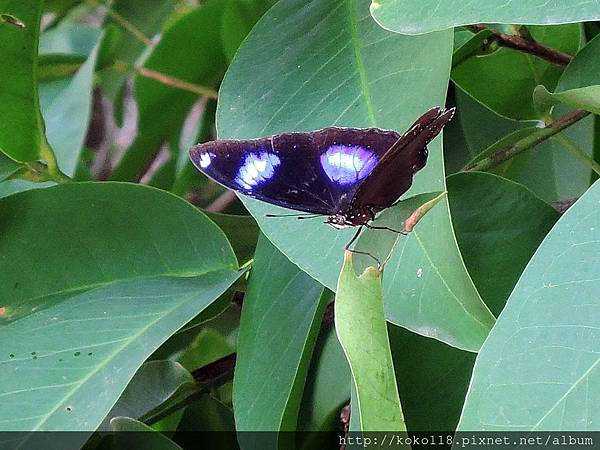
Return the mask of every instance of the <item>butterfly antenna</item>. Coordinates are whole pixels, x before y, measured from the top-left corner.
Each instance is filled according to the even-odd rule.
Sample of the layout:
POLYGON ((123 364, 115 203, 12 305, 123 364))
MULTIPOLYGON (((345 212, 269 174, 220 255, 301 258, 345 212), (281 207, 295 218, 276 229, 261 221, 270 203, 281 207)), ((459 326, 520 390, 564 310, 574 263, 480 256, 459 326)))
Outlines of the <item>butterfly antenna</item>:
POLYGON ((307 219, 317 217, 320 215, 310 214, 266 214, 265 217, 272 218, 293 217, 295 217, 299 219, 307 219))

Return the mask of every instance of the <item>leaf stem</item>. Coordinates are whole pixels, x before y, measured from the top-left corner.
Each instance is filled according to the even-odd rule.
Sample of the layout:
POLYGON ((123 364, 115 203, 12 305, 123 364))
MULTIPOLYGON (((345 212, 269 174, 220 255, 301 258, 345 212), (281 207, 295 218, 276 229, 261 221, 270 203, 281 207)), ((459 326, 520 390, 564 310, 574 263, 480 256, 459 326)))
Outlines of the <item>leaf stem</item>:
MULTIPOLYGON (((523 37, 527 35, 522 32, 518 35, 511 35, 497 31, 491 30, 494 39, 499 45, 517 50, 526 53, 530 54, 545 60, 553 64, 564 67, 568 65, 572 59, 570 55, 555 49, 546 46, 536 41, 532 38, 523 37)), ((489 29, 485 24, 475 24, 468 27, 471 31, 477 33, 484 30, 489 29)))
POLYGON ((153 41, 146 36, 133 24, 121 15, 113 10, 108 6, 96 0, 85 0, 89 5, 93 7, 102 7, 106 9, 108 15, 112 18, 127 31, 146 46, 149 47, 153 45, 153 41))
POLYGON ((216 100, 218 97, 218 93, 216 90, 188 82, 154 70, 129 64, 123 61, 115 61, 115 69, 119 71, 126 72, 132 71, 144 77, 152 79, 166 85, 179 89, 190 92, 216 100))
POLYGON ((552 137, 552 139, 559 143, 564 147, 571 153, 586 164, 590 166, 595 173, 600 176, 600 165, 589 155, 585 152, 574 142, 569 138, 563 134, 559 133, 552 137))
POLYGON ((551 123, 549 126, 540 129, 511 145, 499 150, 488 156, 478 161, 464 167, 462 171, 487 171, 512 158, 526 150, 533 147, 557 134, 561 131, 589 115, 589 111, 580 110, 576 110, 551 123))

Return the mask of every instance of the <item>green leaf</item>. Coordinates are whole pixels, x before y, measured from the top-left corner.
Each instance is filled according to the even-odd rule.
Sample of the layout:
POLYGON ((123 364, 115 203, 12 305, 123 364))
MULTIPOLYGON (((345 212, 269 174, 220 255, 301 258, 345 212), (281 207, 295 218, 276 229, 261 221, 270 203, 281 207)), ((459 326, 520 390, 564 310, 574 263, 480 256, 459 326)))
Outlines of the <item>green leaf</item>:
POLYGON ((0 200, 2 235, 0 245, 4 260, 9 262, 1 274, 3 323, 0 329, 0 342, 7 343, 0 358, 0 376, 5 380, 0 391, 3 400, 0 406, 1 430, 94 430, 109 411, 144 360, 172 334, 210 305, 239 278, 233 253, 221 231, 192 206, 172 195, 142 186, 113 183, 80 183, 29 191, 0 200))
MULTIPOLYGON (((322 286, 290 262, 263 236, 259 241, 247 292, 244 302, 240 324, 238 351, 234 382, 233 399, 237 431, 295 431, 304 383, 325 305, 322 286)), ((241 448, 290 448, 291 442, 277 442, 286 440, 286 434, 279 437, 272 434, 248 433, 239 436, 241 448)))
POLYGON ((596 182, 561 218, 540 246, 515 287, 504 310, 477 358, 473 376, 459 428, 466 431, 488 430, 509 431, 530 431, 541 430, 564 431, 587 431, 594 428, 600 418, 598 409, 592 405, 599 391, 598 374, 600 346, 600 317, 597 312, 600 305, 600 283, 597 273, 600 251, 600 183, 596 182))
MULTIPOLYGON (((518 120, 539 119, 543 116, 534 106, 532 94, 535 88, 541 84, 553 90, 564 68, 552 64, 534 56, 507 48, 501 48, 488 55, 468 58, 453 68, 452 79, 459 87, 479 102, 502 116, 518 120)), ((529 27, 529 31, 535 40, 543 44, 569 54, 577 53, 581 39, 581 27, 577 24, 551 27, 529 27)))
POLYGON ((359 278, 355 275, 352 263, 352 254, 348 252, 340 275, 335 302, 335 321, 337 334, 350 366, 353 381, 356 388, 358 408, 352 409, 352 415, 359 416, 360 431, 406 431, 399 397, 389 343, 383 305, 383 297, 381 283, 381 273, 373 268, 368 268, 359 278))
POLYGON ((558 219, 559 215, 556 210, 536 196, 524 186, 492 174, 472 172, 452 175, 447 179, 449 200, 459 245, 468 270, 483 298, 495 315, 499 314, 523 270, 540 243, 558 219))
POLYGON ((331 435, 319 433, 339 429, 340 413, 343 406, 347 403, 350 396, 351 374, 346 358, 333 326, 329 327, 322 331, 316 344, 303 396, 298 425, 298 430, 310 432, 302 436, 304 439, 301 445, 302 450, 332 448, 340 442, 329 441, 331 435))
POLYGON ((459 350, 433 339, 423 337, 398 327, 389 325, 388 329, 392 354, 397 377, 399 392, 407 428, 409 432, 425 432, 435 430, 454 430, 458 423, 462 407, 467 390, 475 358, 473 353, 459 350))
POLYGON ((24 167, 23 165, 17 163, 0 152, 0 182, 5 180, 18 171, 24 167))
POLYGON ((600 76, 597 69, 600 62, 600 39, 598 35, 584 47, 575 57, 565 71, 555 92, 551 93, 543 86, 538 86, 534 94, 534 100, 542 106, 551 106, 558 103, 563 103, 570 107, 584 109, 596 114, 600 114, 600 76))
POLYGON ((118 183, 79 183, 34 190, 0 199, 0 225, 2 229, 0 252, 10 265, 0 272, 0 285, 8 287, 0 292, 0 304, 7 308, 5 319, 13 319, 54 304, 63 296, 94 287, 105 286, 117 281, 160 276, 191 277, 219 269, 234 269, 236 265, 235 257, 229 244, 219 228, 192 206, 175 196, 148 187, 118 183), (41 266, 45 270, 30 270, 41 266))
MULTIPOLYGON (((225 70, 226 65, 221 46, 220 28, 213 25, 220 22, 224 3, 217 1, 212 1, 194 10, 180 18, 165 31, 160 40, 144 64, 145 68, 188 82, 193 83, 209 88, 216 86, 225 70)), ((135 82, 135 96, 139 110, 138 129, 138 136, 113 173, 113 179, 122 180, 133 180, 139 178, 143 169, 161 145, 178 135, 184 120, 194 102, 198 100, 198 95, 190 92, 168 86, 152 79, 138 76, 135 82)))
POLYGON ((99 429, 110 430, 110 422, 114 417, 125 416, 138 419, 168 401, 179 391, 193 386, 194 382, 192 375, 177 362, 164 360, 146 361, 138 370, 117 402, 105 418, 99 429))
POLYGON ((83 25, 66 23, 44 32, 40 35, 39 50, 40 55, 60 54, 65 55, 77 55, 87 57, 92 53, 102 33, 98 29, 83 25))
POLYGON ((228 238, 235 252, 239 262, 242 264, 252 259, 256 246, 260 231, 256 222, 251 216, 241 216, 206 212, 209 218, 218 225, 228 238))
MULTIPOLYGON (((370 18, 366 3, 353 0, 317 1, 284 0, 279 2, 261 19, 241 46, 222 84, 217 116, 219 138, 253 138, 284 131, 306 131, 328 126, 376 126, 404 131, 429 106, 444 104, 452 49, 452 33, 446 32, 417 37, 406 37, 383 31, 370 18)), ((408 293, 422 285, 408 266, 414 261, 423 261, 432 268, 428 283, 432 290, 430 299, 436 310, 445 308, 446 304, 458 305, 458 313, 440 325, 427 309, 417 317, 398 312, 395 319, 410 323, 421 332, 438 336, 462 347, 476 350, 481 345, 493 320, 477 293, 464 267, 452 231, 446 199, 427 217, 397 251, 386 271, 385 290, 390 293, 388 311, 399 311, 398 293, 403 292, 404 301, 414 303, 408 293), (446 330, 438 332, 446 323, 462 330, 458 338, 446 330)), ((342 263, 343 248, 352 237, 354 230, 334 230, 322 224, 323 218, 305 220, 264 218, 267 213, 281 213, 281 209, 244 197, 244 202, 267 237, 293 262, 328 288, 334 289, 342 263)), ((445 190, 439 138, 429 146, 430 155, 427 167, 416 175, 410 194, 445 190)), ((385 240, 388 252, 394 241, 394 236, 368 230, 364 233, 385 240)), ((396 222, 394 228, 399 229, 402 223, 396 222)))
POLYGON ((376 21, 384 28, 401 33, 410 34, 416 34, 427 33, 457 26, 480 23, 547 25, 591 21, 600 19, 600 0, 593 0, 586 2, 549 2, 545 0, 531 0, 519 2, 506 2, 506 0, 490 0, 483 2, 466 2, 459 0, 372 0, 371 7, 371 12, 376 21))
MULTIPOLYGON (((176 0, 146 0, 142 2, 123 0, 114 0, 111 4, 111 10, 132 25, 150 40, 160 31, 167 17, 175 10, 176 0)), ((147 48, 145 44, 137 37, 127 33, 114 50, 114 57, 121 62, 135 64, 147 48)), ((128 75, 113 69, 105 70, 102 74, 102 86, 107 96, 115 102, 128 75)), ((122 29, 122 25, 115 21, 112 16, 107 16, 107 26, 112 25, 122 29)), ((123 29, 123 33, 129 32, 123 29)))
POLYGON ((156 431, 143 423, 128 417, 116 417, 111 420, 112 429, 116 432, 113 436, 116 448, 125 448, 133 450, 181 450, 183 449, 163 434, 156 431))
POLYGON ((40 112, 37 85, 37 62, 39 33, 42 4, 41 0, 25 2, 21 0, 0 0, 0 14, 15 18, 21 26, 0 18, 0 54, 2 58, 0 66, 0 77, 2 84, 0 91, 0 115, 2 122, 0 129, 0 150, 16 161, 25 162, 40 159, 47 145, 44 134, 44 126, 40 112))
POLYGON ((63 296, 60 301, 0 328, 0 340, 5 343, 0 374, 4 380, 0 393, 4 399, 0 408, 1 430, 67 430, 94 431, 120 396, 134 374, 148 356, 173 333, 205 308, 234 282, 240 274, 230 269, 222 269, 193 277, 165 277, 119 282, 86 291, 63 296), (10 376, 16 371, 22 375, 18 377, 10 376))
POLYGON ((93 89, 94 85, 94 75, 97 61, 97 57, 102 40, 102 34, 96 45, 85 62, 71 80, 59 80, 40 86, 40 92, 42 113, 46 124, 46 135, 48 140, 55 152, 58 164, 62 172, 69 176, 74 174, 83 149, 91 115, 93 89), (45 93, 46 88, 51 93, 45 93))
MULTIPOLYGON (((548 203, 580 196, 589 186, 591 167, 576 158, 555 140, 550 139, 526 151, 494 169, 497 174, 526 186, 548 203)), ((472 155, 482 154, 473 159, 477 160, 511 144, 535 131, 531 123, 521 123, 503 118, 478 104, 463 93, 457 97, 461 114, 461 124, 472 155), (506 135, 512 130, 519 130, 513 134, 506 135), (529 129, 518 129, 529 125, 529 129)), ((593 119, 586 118, 566 129, 561 133, 567 136, 581 148, 591 152, 593 137, 593 119)), ((559 117, 569 112, 565 106, 557 106, 554 112, 554 117, 559 117)))

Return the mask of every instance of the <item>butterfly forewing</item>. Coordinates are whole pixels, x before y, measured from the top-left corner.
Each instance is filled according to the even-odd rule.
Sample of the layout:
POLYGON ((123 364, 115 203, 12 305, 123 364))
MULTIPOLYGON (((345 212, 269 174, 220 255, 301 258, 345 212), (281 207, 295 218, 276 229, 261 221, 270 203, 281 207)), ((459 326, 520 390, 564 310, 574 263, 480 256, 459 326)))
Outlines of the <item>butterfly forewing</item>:
POLYGON ((383 156, 401 136, 396 132, 378 129, 357 129, 332 127, 308 133, 286 133, 254 140, 213 141, 195 146, 190 152, 191 159, 198 169, 224 186, 272 204, 310 213, 328 215, 349 204, 359 186, 374 170, 383 156))
POLYGON ((440 132, 451 119, 454 113, 453 109, 447 110, 440 108, 433 108, 421 116, 384 155, 377 166, 359 186, 351 203, 349 209, 368 207, 374 212, 380 211, 394 204, 404 192, 408 190, 412 184, 414 174, 425 166, 428 154, 427 146, 440 132))

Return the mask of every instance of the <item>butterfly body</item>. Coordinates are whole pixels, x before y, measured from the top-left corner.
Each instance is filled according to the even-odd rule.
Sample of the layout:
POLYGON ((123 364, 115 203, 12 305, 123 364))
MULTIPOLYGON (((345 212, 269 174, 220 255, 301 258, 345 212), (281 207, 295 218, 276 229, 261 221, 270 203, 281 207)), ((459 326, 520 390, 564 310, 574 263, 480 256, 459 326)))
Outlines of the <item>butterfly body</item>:
POLYGON ((271 204, 317 215, 329 216, 325 222, 336 228, 366 225, 373 220, 378 212, 392 205, 412 184, 413 175, 425 165, 427 158, 427 145, 452 117, 454 109, 433 108, 424 114, 402 135, 394 131, 377 128, 347 128, 331 127, 311 132, 285 133, 253 140, 227 140, 207 142, 193 147, 190 151, 190 157, 197 168, 208 176, 226 187, 271 204))

